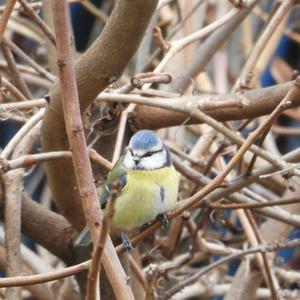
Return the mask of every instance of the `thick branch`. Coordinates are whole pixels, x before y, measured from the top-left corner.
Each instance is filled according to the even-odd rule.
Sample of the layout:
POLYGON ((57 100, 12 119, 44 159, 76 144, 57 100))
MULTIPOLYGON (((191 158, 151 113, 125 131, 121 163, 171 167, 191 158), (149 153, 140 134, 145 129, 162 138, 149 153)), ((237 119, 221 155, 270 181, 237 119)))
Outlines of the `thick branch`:
MULTIPOLYGON (((70 224, 62 216, 47 209, 41 205, 33 201, 23 192, 22 198, 21 223, 22 232, 30 238, 47 249, 52 253, 67 263, 70 261, 71 255, 70 246, 73 239, 73 230, 70 224)), ((4 221, 4 198, 2 188, 0 185, 0 219, 4 221)))
POLYGON ((67 263, 71 260, 71 251, 70 251, 73 239, 73 234, 74 232, 71 226, 64 217, 47 209, 41 205, 33 201, 23 192, 22 200, 21 223, 23 233, 36 242, 67 263))
MULTIPOLYGON (((233 105, 223 106, 221 110, 216 106, 209 106, 209 101, 200 108, 202 111, 215 119, 219 121, 223 121, 247 119, 255 118, 259 116, 266 115, 272 112, 286 94, 290 88, 292 83, 287 83, 261 89, 251 90, 239 95, 234 94, 221 96, 216 96, 217 100, 236 102, 236 103, 240 102, 240 105, 233 105)), ((147 128, 156 129, 165 127, 174 126, 181 124, 187 119, 187 115, 164 109, 146 106, 138 105, 135 110, 130 120, 133 125, 138 128, 147 128)), ((190 96, 186 99, 193 104, 201 101, 201 97, 190 96)), ((293 103, 293 107, 300 105, 300 101, 299 97, 294 99, 293 103)), ((199 123, 200 120, 190 119, 188 123, 199 123)), ((213 100, 215 96, 211 96, 207 98, 213 100)), ((182 105, 184 102, 178 101, 178 105, 182 105)), ((218 104, 215 101, 214 104, 218 104)))
MULTIPOLYGON (((4 183, 5 187, 5 235, 6 257, 7 261, 6 272, 7 276, 20 275, 21 271, 21 252, 20 246, 21 236, 20 232, 21 226, 20 214, 21 206, 21 192, 22 186, 21 182, 23 173, 21 169, 9 172, 3 176, 4 183)), ((21 299, 21 289, 17 288, 6 289, 6 298, 9 300, 17 299, 21 299)))
MULTIPOLYGON (((67 133, 68 141, 72 150, 72 158, 75 175, 79 194, 85 217, 95 245, 98 238, 103 215, 98 198, 93 176, 91 164, 89 160, 88 152, 82 124, 78 94, 75 77, 75 72, 71 49, 71 32, 69 23, 67 1, 54 0, 52 5, 57 45, 58 69, 59 81, 61 89, 61 94, 64 118, 67 133)), ((104 249, 103 265, 114 292, 117 299, 122 299, 122 297, 129 299, 134 299, 132 292, 126 282, 126 275, 119 261, 115 251, 108 247, 104 249)))
MULTIPOLYGON (((89 106, 97 95, 106 88, 113 78, 119 77, 135 52, 142 38, 148 23, 155 9, 157 2, 156 0, 147 1, 139 0, 119 0, 101 35, 88 50, 77 61, 75 67, 77 85, 81 109, 81 113, 89 106)), ((81 229, 85 223, 82 213, 78 190, 76 190, 76 182, 71 162, 52 162, 47 164, 47 173, 49 182, 54 199, 59 209, 66 217, 77 229, 81 229)), ((57 83, 50 92, 50 106, 45 115, 42 133, 44 151, 69 150, 69 147, 66 136, 61 103, 59 87, 57 83)))

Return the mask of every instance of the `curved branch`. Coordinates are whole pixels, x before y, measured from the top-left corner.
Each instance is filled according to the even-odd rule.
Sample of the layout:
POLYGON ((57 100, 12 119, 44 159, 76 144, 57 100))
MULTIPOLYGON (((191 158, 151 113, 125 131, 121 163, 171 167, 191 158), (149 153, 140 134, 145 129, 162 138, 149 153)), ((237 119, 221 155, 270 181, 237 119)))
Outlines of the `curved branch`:
MULTIPOLYGON (((206 97, 212 100, 218 100, 220 105, 225 104, 227 100, 229 104, 235 102, 235 105, 225 105, 220 108, 217 107, 217 101, 211 101, 215 105, 210 105, 209 100, 205 103, 201 104, 201 97, 192 96, 185 99, 192 105, 199 103, 199 108, 208 115, 219 121, 223 121, 247 119, 255 118, 259 116, 266 115, 272 112, 282 99, 286 95, 292 84, 292 82, 286 83, 266 88, 247 91, 242 94, 231 94, 219 96, 212 96, 206 97), (240 102, 240 106, 236 104, 240 102)), ((188 116, 185 114, 164 109, 140 105, 138 105, 130 118, 130 121, 135 127, 140 129, 144 128, 155 129, 172 126, 176 126, 186 121, 188 116)), ((300 98, 295 98, 293 102, 293 107, 300 106, 300 98)), ((196 124, 200 121, 192 118, 187 122, 190 124, 196 124)), ((177 106, 181 106, 185 103, 178 100, 177 106)))
MULTIPOLYGON (((67 263, 70 263, 71 257, 71 248, 73 240, 73 234, 74 232, 71 226, 64 217, 47 209, 33 200, 24 192, 22 195, 21 223, 22 233, 23 233, 36 242, 67 263)), ((0 220, 4 221, 4 198, 2 188, 0 185, 0 220)))
MULTIPOLYGON (((78 60, 75 65, 76 79, 80 103, 81 113, 91 104, 95 97, 109 85, 114 79, 119 77, 138 47, 157 4, 157 0, 119 0, 116 5, 113 12, 100 36, 96 40, 93 44, 78 60)), ((85 223, 82 212, 78 190, 76 190, 76 182, 73 170, 72 163, 68 161, 58 162, 47 162, 47 171, 48 179, 55 202, 59 209, 64 215, 77 229, 81 229, 85 223)), ((42 133, 43 147, 45 151, 69 150, 69 146, 67 141, 62 110, 59 85, 55 84, 50 92, 50 104, 44 119, 42 133)))

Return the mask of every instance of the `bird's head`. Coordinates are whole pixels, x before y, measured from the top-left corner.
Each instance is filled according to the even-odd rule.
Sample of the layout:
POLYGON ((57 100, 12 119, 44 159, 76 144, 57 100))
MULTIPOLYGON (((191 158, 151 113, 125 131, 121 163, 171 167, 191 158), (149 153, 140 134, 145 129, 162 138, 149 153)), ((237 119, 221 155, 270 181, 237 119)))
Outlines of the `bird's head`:
POLYGON ((159 137, 152 131, 148 130, 141 130, 133 135, 126 150, 123 162, 127 169, 140 170, 150 170, 159 169, 171 165, 170 153, 167 147, 163 143, 159 137))

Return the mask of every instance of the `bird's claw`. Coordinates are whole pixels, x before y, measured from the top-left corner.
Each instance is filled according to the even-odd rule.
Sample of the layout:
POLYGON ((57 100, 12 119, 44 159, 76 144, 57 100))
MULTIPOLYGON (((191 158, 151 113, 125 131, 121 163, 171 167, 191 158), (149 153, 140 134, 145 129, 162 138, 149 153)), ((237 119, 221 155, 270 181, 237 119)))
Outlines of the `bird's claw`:
POLYGON ((161 222, 163 228, 165 228, 169 225, 169 221, 165 213, 161 213, 157 215, 157 219, 161 222))
POLYGON ((125 251, 130 252, 133 250, 133 247, 131 242, 127 235, 122 231, 121 232, 121 240, 124 247, 125 251))

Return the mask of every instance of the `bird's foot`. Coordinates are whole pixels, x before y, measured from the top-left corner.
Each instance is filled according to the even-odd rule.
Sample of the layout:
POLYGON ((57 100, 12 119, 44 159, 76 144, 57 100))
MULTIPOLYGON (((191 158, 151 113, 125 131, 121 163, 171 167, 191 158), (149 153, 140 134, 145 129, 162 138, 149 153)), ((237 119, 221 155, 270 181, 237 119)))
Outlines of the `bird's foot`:
POLYGON ((157 215, 157 219, 162 223, 162 228, 166 228, 169 224, 169 221, 165 213, 161 213, 157 215))
POLYGON ((130 252, 133 250, 133 247, 131 242, 127 235, 122 231, 121 232, 121 240, 124 247, 125 251, 130 252))

